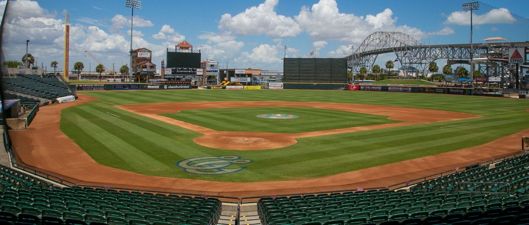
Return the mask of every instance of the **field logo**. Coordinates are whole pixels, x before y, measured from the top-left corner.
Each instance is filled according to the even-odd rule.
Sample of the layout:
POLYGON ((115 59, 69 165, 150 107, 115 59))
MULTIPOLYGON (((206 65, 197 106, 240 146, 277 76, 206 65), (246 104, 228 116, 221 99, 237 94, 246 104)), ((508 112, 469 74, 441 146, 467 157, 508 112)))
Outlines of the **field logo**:
POLYGON ((177 163, 177 166, 181 167, 185 172, 198 174, 213 175, 233 173, 241 171, 245 167, 242 167, 243 164, 247 164, 251 162, 250 160, 242 159, 238 156, 222 156, 218 157, 204 157, 194 158, 183 160, 177 163))
POLYGON ((267 119, 294 119, 299 118, 299 116, 290 114, 281 114, 277 113, 279 114, 260 114, 255 117, 267 119))

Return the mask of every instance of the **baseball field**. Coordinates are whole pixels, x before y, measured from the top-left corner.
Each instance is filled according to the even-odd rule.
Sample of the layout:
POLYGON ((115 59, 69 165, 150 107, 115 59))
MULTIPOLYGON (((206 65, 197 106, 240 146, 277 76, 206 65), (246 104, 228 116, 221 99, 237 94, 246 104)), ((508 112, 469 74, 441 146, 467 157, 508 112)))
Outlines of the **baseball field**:
POLYGON ((529 129, 529 102, 512 99, 484 97, 428 94, 300 90, 254 91, 198 90, 179 90, 175 91, 149 91, 81 92, 82 96, 91 97, 91 101, 63 109, 60 118, 60 129, 98 163, 111 167, 146 175, 219 181, 242 182, 293 180, 321 177, 447 152, 484 144, 505 136, 529 129), (251 148, 259 145, 262 139, 272 147, 251 148), (243 147, 230 149, 230 142, 243 147), (273 147, 276 142, 285 142, 273 147))

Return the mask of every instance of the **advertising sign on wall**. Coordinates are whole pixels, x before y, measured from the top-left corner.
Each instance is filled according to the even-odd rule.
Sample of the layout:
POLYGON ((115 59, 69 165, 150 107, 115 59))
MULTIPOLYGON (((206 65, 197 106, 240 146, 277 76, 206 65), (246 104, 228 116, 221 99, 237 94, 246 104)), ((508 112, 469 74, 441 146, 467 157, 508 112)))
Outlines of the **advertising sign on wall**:
POLYGON ((235 74, 245 74, 246 71, 244 70, 235 70, 235 74))
POLYGON ((251 82, 251 78, 249 77, 231 77, 230 80, 230 82, 251 82))
POLYGON ((200 69, 196 69, 196 75, 203 75, 204 74, 203 69, 199 68, 200 69))
POLYGON ((283 83, 281 82, 269 82, 268 84, 268 88, 271 89, 275 90, 279 89, 283 89, 283 83))
POLYGON ((137 53, 137 57, 140 58, 150 58, 151 54, 150 52, 146 51, 140 51, 137 53))

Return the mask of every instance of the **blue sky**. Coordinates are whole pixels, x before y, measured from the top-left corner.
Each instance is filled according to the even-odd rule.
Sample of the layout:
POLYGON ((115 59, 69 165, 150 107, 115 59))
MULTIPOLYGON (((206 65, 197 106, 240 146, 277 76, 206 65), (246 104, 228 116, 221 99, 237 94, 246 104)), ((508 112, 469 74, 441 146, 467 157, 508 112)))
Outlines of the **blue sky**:
MULTIPOLYGON (((360 1, 338 0, 314 0, 310 1, 290 0, 198 0, 191 1, 168 0, 143 0, 143 7, 135 12, 135 47, 146 47, 153 50, 154 62, 159 65, 161 60, 165 58, 165 49, 185 39, 202 51, 203 57, 218 60, 222 66, 245 68, 249 67, 280 70, 282 66, 281 60, 286 45, 288 57, 309 57, 311 52, 320 57, 342 57, 351 52, 351 46, 357 47, 365 37, 372 32, 382 30, 406 32, 424 44, 468 42, 468 18, 461 10, 462 1, 422 0, 406 0, 398 1, 382 0, 360 1)), ((23 55, 25 39, 31 39, 31 52, 37 57, 37 61, 47 66, 51 60, 62 61, 62 27, 65 10, 70 13, 72 28, 72 61, 83 61, 86 65, 102 63, 110 69, 113 63, 117 67, 128 62, 129 27, 130 9, 124 8, 124 0, 42 0, 38 1, 18 0, 12 4, 4 46, 7 59, 18 59, 23 55)), ((501 36, 513 41, 529 41, 528 11, 529 1, 504 0, 500 1, 481 1, 481 8, 476 13, 475 42, 480 42, 486 37, 501 36)))

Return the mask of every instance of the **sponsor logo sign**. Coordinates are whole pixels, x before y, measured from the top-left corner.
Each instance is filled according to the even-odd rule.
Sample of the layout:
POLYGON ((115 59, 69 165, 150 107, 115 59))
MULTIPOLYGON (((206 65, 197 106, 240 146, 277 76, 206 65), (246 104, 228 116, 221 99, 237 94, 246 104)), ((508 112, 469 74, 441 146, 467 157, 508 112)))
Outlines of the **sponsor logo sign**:
POLYGON ((202 157, 186 159, 178 162, 177 166, 183 169, 185 172, 197 174, 212 175, 228 174, 231 173, 239 172, 244 169, 244 165, 245 165, 251 162, 251 160, 243 159, 239 156, 221 156, 219 157, 202 157))
POLYGON ((192 87, 189 85, 164 85, 164 89, 189 89, 192 87))
POLYGON ((251 78, 249 77, 231 77, 230 80, 230 82, 251 82, 251 78))
POLYGON ((269 82, 268 86, 270 90, 271 89, 283 89, 283 83, 281 82, 269 82))
POLYGON ((244 86, 244 89, 247 90, 261 90, 261 86, 244 86))
POLYGON ((229 85, 231 86, 226 86, 226 89, 233 90, 243 90, 244 87, 242 86, 237 86, 229 85))

